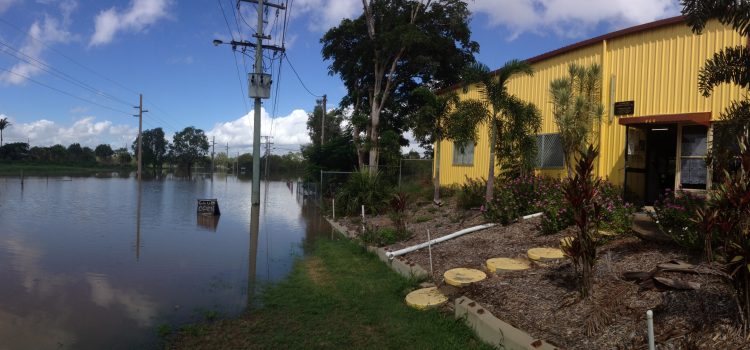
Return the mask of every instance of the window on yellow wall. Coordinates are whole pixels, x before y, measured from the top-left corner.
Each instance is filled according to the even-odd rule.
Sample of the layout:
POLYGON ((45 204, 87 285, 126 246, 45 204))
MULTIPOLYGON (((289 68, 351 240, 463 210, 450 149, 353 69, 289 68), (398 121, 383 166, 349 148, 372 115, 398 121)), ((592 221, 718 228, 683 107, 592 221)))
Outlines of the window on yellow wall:
POLYGON ((456 142, 458 143, 454 143, 453 152, 453 165, 473 165, 474 151, 474 146, 475 146, 473 142, 460 143, 456 142))
POLYGON ((707 150, 707 127, 699 125, 690 125, 682 127, 680 184, 682 188, 695 189, 705 189, 707 180, 707 166, 706 162, 707 150))
POLYGON ((554 134, 545 134, 537 135, 537 168, 560 168, 564 166, 564 153, 562 147, 562 141, 558 132, 554 134))

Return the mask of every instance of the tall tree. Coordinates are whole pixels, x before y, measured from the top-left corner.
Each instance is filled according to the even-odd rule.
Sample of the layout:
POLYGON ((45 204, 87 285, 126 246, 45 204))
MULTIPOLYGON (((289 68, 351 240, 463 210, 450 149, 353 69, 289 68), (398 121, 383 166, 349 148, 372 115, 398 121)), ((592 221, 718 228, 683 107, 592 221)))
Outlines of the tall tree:
POLYGON ((575 163, 574 157, 585 151, 594 127, 594 122, 600 120, 604 110, 601 100, 601 67, 596 64, 586 67, 575 64, 571 64, 568 69, 569 73, 568 77, 553 80, 550 85, 550 92, 554 119, 559 131, 565 157, 565 161, 568 177, 572 177, 573 168, 575 163))
POLYGON ((415 105, 419 106, 413 115, 411 121, 413 134, 416 140, 423 144, 435 144, 434 161, 435 166, 433 182, 434 186, 434 190, 433 199, 435 203, 440 203, 440 169, 441 141, 446 138, 446 120, 459 101, 458 96, 454 93, 447 93, 440 95, 436 94, 428 88, 424 87, 420 87, 412 92, 412 101, 415 105))
POLYGON ((115 151, 115 155, 117 159, 117 163, 122 166, 128 165, 132 162, 132 157, 128 151, 127 148, 123 147, 116 150, 115 151))
POLYGON ((97 158, 98 157, 102 162, 107 163, 111 162, 111 158, 114 154, 114 152, 109 144, 100 144, 95 148, 94 152, 97 158))
POLYGON ((4 129, 11 125, 11 124, 7 117, 0 119, 0 146, 4 145, 3 144, 3 133, 4 129))
MULTIPOLYGON (((739 169, 737 158, 739 151, 737 144, 738 138, 748 131, 750 124, 750 95, 744 94, 742 99, 731 103, 729 107, 721 113, 720 120, 714 127, 713 141, 709 156, 714 173, 713 181, 719 183, 725 174, 720 169, 739 169)), ((738 46, 725 48, 712 56, 700 70, 698 78, 699 89, 703 96, 710 97, 715 87, 725 83, 735 84, 746 90, 750 89, 750 44, 746 47, 738 46)), ((750 36, 750 2, 738 0, 682 0, 682 14, 687 17, 687 22, 694 32, 700 34, 709 20, 714 19, 725 25, 729 25, 741 35, 745 37, 750 36)))
POLYGON ((190 176, 192 167, 195 162, 206 156, 208 152, 209 146, 208 140, 203 130, 190 126, 177 133, 173 136, 173 141, 170 148, 177 162, 186 167, 188 172, 188 176, 190 176))
POLYGON ((491 72, 487 66, 480 63, 472 64, 466 72, 464 82, 466 86, 476 84, 481 100, 472 99, 461 101, 450 118, 449 133, 452 139, 458 142, 476 142, 477 136, 476 128, 480 125, 490 126, 490 149, 489 166, 485 200, 492 201, 493 195, 496 159, 500 159, 501 170, 508 175, 525 174, 533 169, 536 156, 536 134, 541 126, 541 116, 535 105, 523 101, 508 92, 507 85, 512 76, 518 74, 533 75, 533 68, 526 61, 511 60, 496 72, 491 72))
MULTIPOLYGON (((142 160, 144 165, 151 165, 154 176, 158 173, 161 173, 164 162, 167 154, 168 142, 162 129, 163 128, 156 128, 143 131, 142 134, 142 141, 143 147, 142 160)), ((138 141, 136 137, 132 146, 135 155, 138 153, 137 147, 138 141)))
POLYGON ((466 2, 459 0, 362 0, 363 14, 354 20, 346 19, 326 33, 321 40, 323 57, 331 62, 328 73, 340 75, 348 91, 341 103, 353 109, 353 116, 368 115, 365 131, 360 129, 361 123, 353 123, 355 143, 369 153, 369 165, 372 172, 377 171, 379 156, 383 118, 397 116, 400 103, 422 82, 429 82, 436 88, 446 87, 458 81, 459 74, 466 63, 474 61, 473 54, 478 51, 478 44, 470 39, 470 31, 468 25, 469 13, 466 2), (366 140, 360 139, 362 132, 366 140))

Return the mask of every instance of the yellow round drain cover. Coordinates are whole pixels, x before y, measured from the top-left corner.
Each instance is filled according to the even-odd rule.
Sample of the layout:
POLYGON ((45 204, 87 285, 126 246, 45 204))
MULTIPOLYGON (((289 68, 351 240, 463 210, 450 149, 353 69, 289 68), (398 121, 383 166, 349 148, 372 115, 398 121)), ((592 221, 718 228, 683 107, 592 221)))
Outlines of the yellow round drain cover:
POLYGON ((575 239, 575 237, 569 236, 568 237, 564 237, 560 239, 560 243, 561 247, 565 248, 566 247, 570 247, 572 243, 575 239))
POLYGON ((486 274, 479 270, 467 268, 455 268, 444 272, 444 278, 446 283, 458 287, 462 287, 470 284, 476 282, 480 281, 486 278, 486 274))
POLYGON ((527 251, 527 254, 530 259, 539 261, 540 260, 563 259, 564 255, 561 249, 555 248, 542 247, 540 248, 532 248, 527 251))
POLYGON ((438 306, 446 302, 447 302, 448 298, 440 292, 438 290, 436 287, 425 288, 416 290, 409 293, 406 297, 406 301, 407 305, 413 308, 421 310, 429 308, 438 306))
POLYGON ((486 264, 489 271, 496 272, 523 270, 530 268, 529 262, 524 259, 500 258, 493 258, 487 260, 486 264))

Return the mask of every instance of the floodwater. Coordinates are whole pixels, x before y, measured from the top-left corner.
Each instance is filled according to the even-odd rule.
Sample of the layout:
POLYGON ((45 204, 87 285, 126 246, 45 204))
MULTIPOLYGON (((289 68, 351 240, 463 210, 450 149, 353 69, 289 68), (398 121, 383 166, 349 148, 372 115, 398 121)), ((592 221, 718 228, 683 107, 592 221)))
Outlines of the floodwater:
POLYGON ((158 347, 157 329, 198 321, 215 312, 225 316, 238 315, 250 304, 257 304, 257 296, 263 287, 284 278, 290 271, 295 259, 304 255, 306 246, 316 237, 330 234, 330 230, 312 203, 307 203, 297 195, 297 186, 281 182, 262 183, 261 205, 251 209, 251 181, 223 175, 199 175, 191 180, 173 178, 144 181, 140 187, 132 176, 25 178, 22 187, 20 178, 0 178, 0 349, 138 349, 158 347), (197 198, 217 198, 222 213, 217 220, 197 216, 197 198))

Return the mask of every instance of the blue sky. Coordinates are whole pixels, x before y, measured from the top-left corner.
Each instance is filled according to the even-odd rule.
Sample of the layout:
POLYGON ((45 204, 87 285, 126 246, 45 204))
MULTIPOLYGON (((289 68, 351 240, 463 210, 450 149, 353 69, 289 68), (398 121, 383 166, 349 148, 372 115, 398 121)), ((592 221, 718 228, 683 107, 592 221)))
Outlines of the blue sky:
MULTIPOLYGON (((242 4, 242 16, 237 13, 234 0, 123 0, 119 1, 49 0, 0 0, 0 117, 8 117, 12 124, 4 133, 6 142, 29 140, 32 145, 68 144, 76 142, 91 146, 107 142, 118 148, 131 143, 137 132, 137 119, 131 115, 142 91, 145 105, 144 129, 162 127, 169 134, 191 125, 202 129, 224 147, 229 143, 231 153, 248 151, 253 134, 247 107, 252 109, 252 101, 246 97, 246 81, 241 53, 234 56, 229 46, 213 47, 212 39, 247 39, 254 30, 243 23, 243 18, 252 25, 257 15, 252 4, 242 4)), ((512 58, 526 58, 614 30, 680 14, 678 0, 469 0, 473 38, 481 45, 478 60, 495 69, 512 58)), ((325 31, 343 18, 359 16, 362 0, 293 0, 285 43, 289 58, 309 90, 315 95, 328 94, 329 106, 337 104, 346 91, 338 78, 327 74, 328 63, 321 60, 319 39, 325 31)), ((316 99, 303 88, 285 61, 279 79, 274 68, 274 83, 279 85, 278 101, 265 100, 262 133, 274 135, 278 153, 297 149, 299 144, 309 142, 305 130, 306 113, 312 109, 316 99)), ((273 42, 280 43, 279 29, 271 32, 273 42)), ((275 11, 269 11, 269 27, 274 27, 275 11)), ((247 71, 252 69, 252 58, 247 57, 247 71)), ((278 24, 284 19, 281 11, 278 24)))

